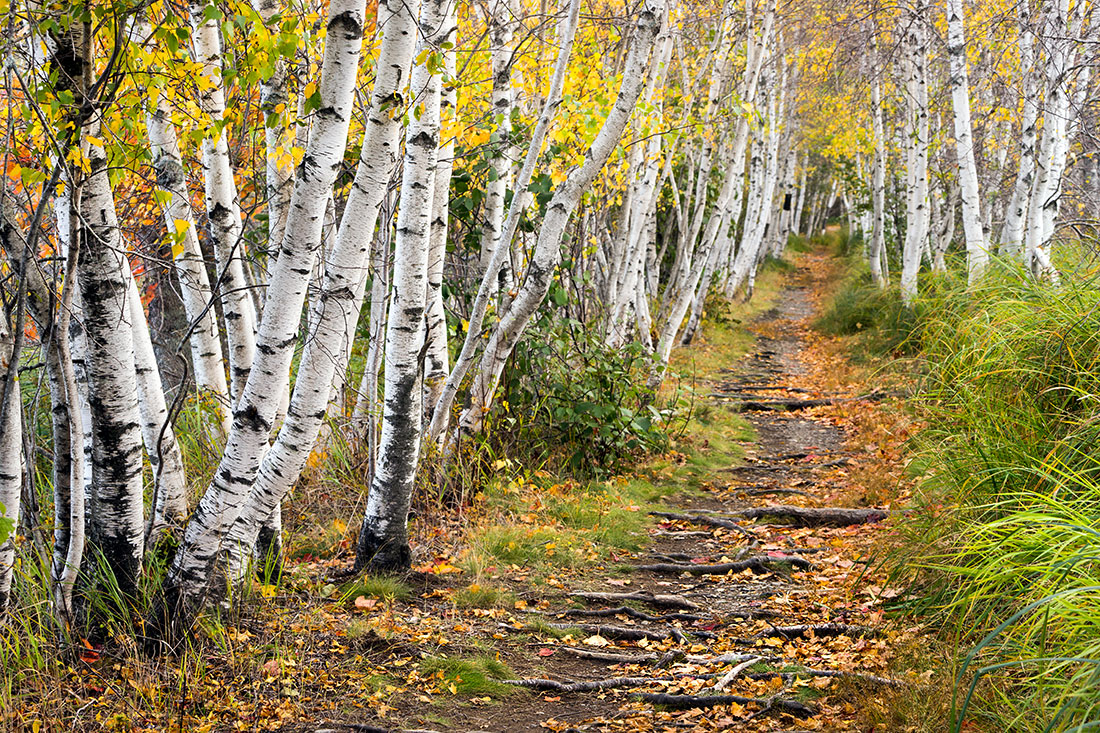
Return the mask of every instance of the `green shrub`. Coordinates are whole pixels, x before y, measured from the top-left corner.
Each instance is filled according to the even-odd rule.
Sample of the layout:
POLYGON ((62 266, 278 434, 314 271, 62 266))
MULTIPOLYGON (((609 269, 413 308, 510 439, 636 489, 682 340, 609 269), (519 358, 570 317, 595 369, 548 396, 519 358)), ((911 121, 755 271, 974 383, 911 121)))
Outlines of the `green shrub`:
POLYGON ((644 454, 666 450, 669 439, 668 428, 674 412, 654 405, 655 393, 645 385, 654 361, 641 345, 633 342, 616 349, 608 348, 602 339, 573 319, 544 318, 523 338, 502 381, 503 395, 493 420, 495 432, 507 435, 514 455, 529 466, 533 457, 523 454, 538 451, 535 462, 546 460, 564 467, 577 477, 598 477, 618 473, 644 454))

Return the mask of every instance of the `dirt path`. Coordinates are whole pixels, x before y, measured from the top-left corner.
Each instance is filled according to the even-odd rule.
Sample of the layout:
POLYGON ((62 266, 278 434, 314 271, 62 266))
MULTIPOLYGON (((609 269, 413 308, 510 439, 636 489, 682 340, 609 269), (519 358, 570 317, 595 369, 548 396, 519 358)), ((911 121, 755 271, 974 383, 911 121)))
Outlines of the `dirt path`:
POLYGON ((473 697, 427 715, 422 706, 394 704, 406 730, 516 731, 795 730, 889 730, 889 711, 897 690, 907 685, 891 671, 891 660, 908 642, 908 635, 885 622, 882 605, 897 593, 884 585, 876 565, 891 526, 885 505, 896 498, 880 486, 898 483, 898 435, 878 413, 883 409, 875 398, 861 398, 865 386, 844 383, 848 368, 840 356, 809 329, 833 266, 825 254, 809 254, 789 276, 775 307, 750 325, 756 347, 748 357, 722 371, 709 386, 713 403, 745 414, 758 435, 743 465, 723 467, 698 491, 666 508, 647 548, 619 565, 565 580, 560 596, 549 596, 524 611, 485 615, 480 630, 491 635, 492 651, 524 680, 529 693, 506 696, 501 704, 473 697))

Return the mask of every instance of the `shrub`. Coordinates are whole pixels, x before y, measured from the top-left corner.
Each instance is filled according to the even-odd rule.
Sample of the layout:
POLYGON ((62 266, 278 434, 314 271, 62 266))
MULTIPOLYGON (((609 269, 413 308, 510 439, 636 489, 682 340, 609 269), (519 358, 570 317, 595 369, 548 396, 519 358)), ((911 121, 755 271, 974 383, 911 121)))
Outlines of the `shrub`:
POLYGON ((523 462, 547 460, 561 465, 578 477, 600 477, 620 472, 639 456, 668 448, 668 428, 674 412, 656 407, 654 393, 645 385, 654 361, 641 345, 634 342, 613 350, 576 320, 542 321, 521 342, 502 382, 503 392, 494 420, 494 431, 499 435, 507 432, 513 454, 523 462), (522 455, 536 450, 538 456, 522 455))

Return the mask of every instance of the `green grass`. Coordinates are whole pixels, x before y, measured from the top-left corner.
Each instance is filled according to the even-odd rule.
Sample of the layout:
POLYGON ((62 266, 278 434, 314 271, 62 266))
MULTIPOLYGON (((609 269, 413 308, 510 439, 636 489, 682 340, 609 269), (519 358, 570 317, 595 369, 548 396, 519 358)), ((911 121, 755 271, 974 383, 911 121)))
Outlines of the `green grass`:
POLYGON ((424 676, 436 675, 440 677, 443 689, 453 689, 453 694, 464 696, 485 696, 499 698, 506 697, 517 692, 519 688, 503 684, 499 680, 516 678, 514 674, 507 665, 491 657, 479 657, 472 659, 465 659, 450 657, 430 657, 420 663, 421 671, 424 676))
POLYGON ((473 583, 456 591, 451 599, 458 608, 504 608, 513 607, 516 601, 516 596, 509 591, 495 586, 473 583))
POLYGON ((944 730, 960 730, 964 720, 1012 731, 1069 731, 1095 727, 1100 721, 1100 441, 1100 281, 1082 257, 1060 287, 1034 282, 1014 264, 997 262, 979 285, 968 289, 961 273, 922 277, 921 295, 911 309, 901 305, 894 290, 879 291, 855 268, 818 327, 831 334, 854 334, 853 350, 915 357, 895 363, 920 390, 912 408, 927 426, 910 444, 916 458, 908 469, 917 480, 916 509, 900 527, 903 541, 894 572, 909 583, 911 597, 897 608, 941 630, 941 643, 953 652, 954 699, 943 723, 944 730))
POLYGON ((367 576, 340 587, 339 591, 341 600, 352 601, 360 596, 387 601, 407 601, 412 595, 412 589, 405 583, 395 577, 379 575, 380 576, 367 576))

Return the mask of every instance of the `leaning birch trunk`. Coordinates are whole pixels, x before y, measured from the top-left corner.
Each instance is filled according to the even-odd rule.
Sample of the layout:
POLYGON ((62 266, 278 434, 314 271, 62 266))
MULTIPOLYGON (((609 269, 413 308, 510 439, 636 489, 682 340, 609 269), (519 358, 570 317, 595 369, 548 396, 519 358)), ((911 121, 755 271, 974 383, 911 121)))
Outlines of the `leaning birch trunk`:
POLYGON ((411 563, 407 524, 419 456, 423 415, 423 393, 421 387, 421 352, 425 336, 425 319, 435 173, 440 131, 441 78, 428 67, 427 55, 451 34, 447 6, 453 0, 426 0, 421 9, 420 26, 424 35, 418 49, 422 61, 414 66, 411 78, 411 95, 419 101, 420 114, 408 125, 395 240, 393 287, 393 301, 386 329, 383 416, 377 468, 370 487, 365 514, 358 540, 355 567, 385 572, 407 569, 411 563))
MULTIPOLYGON (((150 624, 158 635, 178 633, 208 598, 220 599, 227 589, 223 569, 217 566, 226 549, 224 541, 241 508, 266 449, 289 369, 315 253, 320 244, 326 206, 345 153, 363 36, 364 0, 340 0, 330 3, 319 93, 322 100, 311 129, 302 165, 297 174, 280 254, 273 268, 259 336, 256 357, 235 408, 233 423, 224 453, 210 485, 189 522, 165 582, 163 604, 152 609, 150 624)), ((331 388, 331 378, 322 386, 331 388)))
MULTIPOLYGON (((516 0, 495 0, 490 9, 489 19, 492 77, 492 113, 496 119, 492 140, 493 154, 489 161, 485 196, 483 233, 481 242, 480 265, 484 274, 502 237, 505 211, 505 197, 509 182, 515 150, 512 116, 516 100, 512 85, 513 47, 513 25, 518 10, 516 0)), ((502 263, 503 267, 497 274, 500 280, 508 281, 507 258, 502 263)))
POLYGON ((200 107, 217 133, 204 135, 202 146, 202 164, 205 170, 205 200, 211 236, 217 253, 219 276, 217 286, 222 305, 229 349, 230 385, 233 399, 238 401, 255 358, 256 342, 256 310, 243 269, 244 244, 237 188, 230 161, 227 136, 223 123, 225 111, 225 94, 222 78, 222 55, 220 23, 216 20, 205 18, 206 0, 191 0, 192 42, 196 61, 204 67, 206 92, 199 95, 200 107))
POLYGON ((560 250, 561 240, 572 213, 615 148, 629 119, 646 79, 646 64, 665 13, 665 0, 647 0, 638 15, 633 39, 623 72, 620 90, 613 107, 585 156, 584 163, 570 172, 565 181, 556 188, 547 208, 525 281, 508 311, 490 336, 470 389, 470 405, 462 412, 459 431, 468 434, 479 431, 492 404, 494 394, 505 364, 534 313, 549 291, 560 250))
POLYGON ((149 459, 153 481, 154 500, 147 534, 150 548, 165 531, 174 534, 183 524, 188 510, 187 485, 181 453, 170 418, 146 317, 135 281, 127 268, 123 275, 130 275, 127 298, 133 335, 133 350, 142 439, 149 459))
POLYGON ((15 340, 5 317, 0 316, 0 616, 6 611, 10 596, 15 559, 15 535, 19 524, 20 498, 22 487, 22 403, 19 386, 17 365, 19 356, 15 349, 15 340))
POLYGON ((871 111, 874 142, 874 156, 872 176, 872 233, 868 255, 868 261, 873 282, 880 287, 886 287, 888 283, 883 275, 881 264, 881 256, 885 246, 885 175, 887 166, 882 104, 881 75, 884 71, 881 57, 878 52, 877 25, 871 31, 870 56, 873 61, 871 88, 871 111))
POLYGON ((215 309, 211 305, 212 293, 204 260, 201 250, 174 124, 171 117, 171 107, 165 94, 159 90, 155 93, 156 105, 146 118, 157 186, 169 195, 162 207, 169 234, 175 239, 172 249, 174 270, 180 285, 180 295, 191 327, 190 344, 195 383, 200 393, 206 393, 211 397, 224 434, 228 434, 230 423, 229 395, 215 309))
POLYGON ((948 29, 947 51, 949 60, 954 129, 956 143, 962 206, 962 217, 967 255, 968 284, 972 285, 981 277, 988 265, 989 259, 988 245, 982 226, 981 205, 972 131, 966 52, 963 0, 946 0, 946 10, 948 29))
POLYGON ((1005 219, 1000 239, 1000 253, 1008 257, 1020 258, 1027 220, 1029 198, 1035 175, 1035 162, 1040 95, 1040 77, 1035 66, 1035 40, 1029 3, 1022 2, 1017 4, 1019 23, 1019 38, 1018 43, 1023 84, 1021 129, 1018 151, 1018 167, 1014 187, 1005 214, 1005 219))
MULTIPOLYGON (((443 292, 444 265, 446 259, 451 177, 453 170, 455 150, 457 92, 454 83, 446 85, 441 91, 440 106, 440 142, 435 159, 429 240, 424 369, 423 373, 425 418, 430 420, 430 413, 440 396, 450 369, 447 321, 443 292)), ((449 0, 447 16, 444 20, 444 29, 449 35, 440 37, 438 47, 443 49, 446 78, 453 79, 457 73, 454 46, 456 29, 455 0, 449 0)))
MULTIPOLYGON (((515 234, 527 197, 523 194, 527 189, 542 149, 542 144, 559 106, 580 12, 580 0, 570 0, 567 16, 559 34, 559 51, 547 94, 521 169, 515 178, 513 190, 522 194, 513 197, 503 228, 502 245, 496 248, 486 268, 487 272, 499 272, 506 257, 511 256, 511 242, 515 234)), ((483 336, 482 327, 490 299, 497 290, 492 278, 483 278, 471 309, 463 346, 445 383, 439 399, 433 409, 427 436, 434 441, 440 441, 447 431, 455 397, 476 356, 476 349, 483 336)))
POLYGON ((141 416, 139 411, 134 353, 133 324, 130 307, 129 266, 121 245, 113 195, 108 178, 108 160, 100 144, 89 143, 86 152, 90 167, 83 185, 79 208, 81 216, 78 278, 87 351, 85 355, 91 413, 92 456, 90 470, 93 491, 87 513, 87 539, 97 560, 105 564, 100 573, 112 575, 123 598, 136 598, 144 546, 141 416))
MULTIPOLYGON (((380 260, 388 256, 388 238, 365 248, 363 242, 369 242, 396 162, 401 117, 388 108, 395 97, 405 97, 407 78, 415 44, 416 4, 394 1, 379 4, 379 26, 384 30, 371 106, 356 178, 345 209, 335 245, 328 258, 320 290, 311 307, 309 329, 285 423, 260 466, 253 485, 227 538, 231 578, 236 582, 246 577, 248 549, 256 543, 264 517, 271 515, 300 476, 319 433, 335 374, 346 369, 350 347, 364 294, 368 261, 373 256, 374 292, 378 295, 378 284, 385 281, 380 260)), ((378 369, 373 363, 377 338, 372 325, 372 351, 368 353, 365 377, 377 379, 378 369)), ((371 303, 372 318, 384 306, 385 294, 380 293, 381 303, 371 303)), ((387 216, 379 227, 388 232, 391 223, 387 216)), ((368 402, 368 394, 360 394, 360 401, 368 402)), ((374 390, 377 383, 370 382, 367 389, 374 390)))

